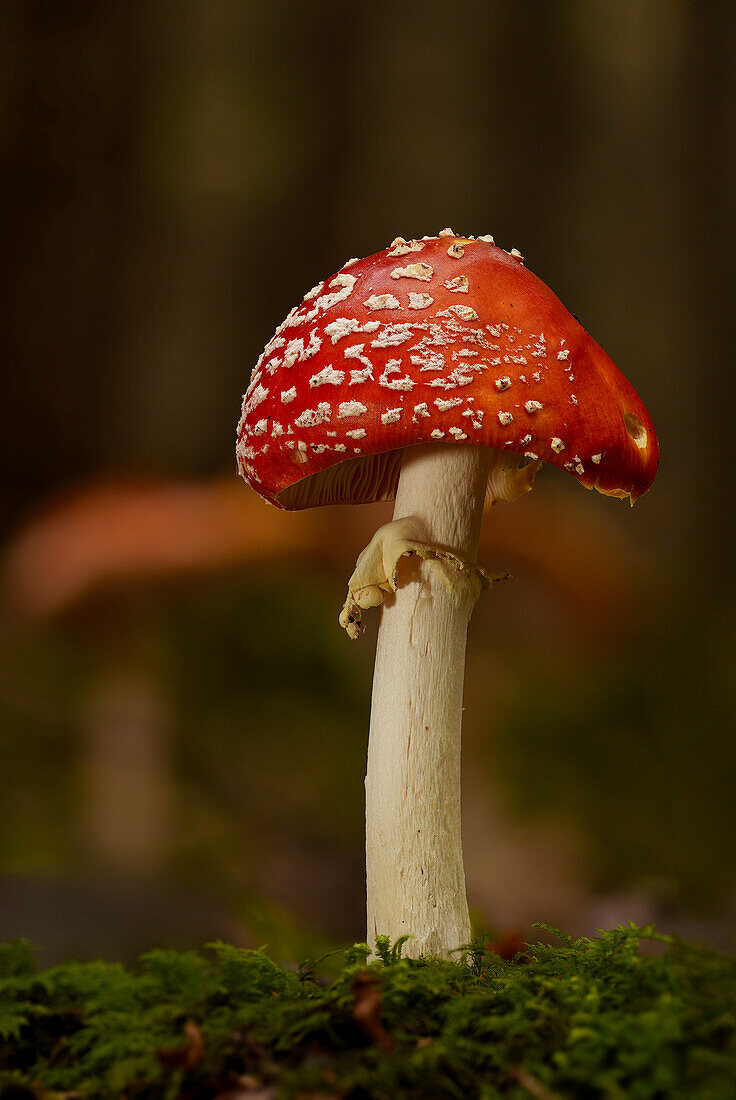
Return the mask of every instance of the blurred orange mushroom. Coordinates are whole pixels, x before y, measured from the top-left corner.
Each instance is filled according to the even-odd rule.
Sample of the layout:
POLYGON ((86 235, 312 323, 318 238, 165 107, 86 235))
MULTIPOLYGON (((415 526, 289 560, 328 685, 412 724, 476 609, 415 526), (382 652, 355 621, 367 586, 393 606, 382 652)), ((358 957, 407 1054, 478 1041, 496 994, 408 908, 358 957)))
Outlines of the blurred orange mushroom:
MULTIPOLYGON (((237 479, 220 477, 205 482, 104 480, 74 489, 44 503, 11 537, 0 560, 0 585, 6 605, 21 618, 39 619, 62 614, 102 588, 136 580, 184 577, 281 559, 339 565, 354 547, 357 551, 390 505, 376 505, 374 510, 342 505, 287 514, 267 506, 254 495, 243 494, 237 479), (333 539, 337 527, 345 533, 342 545, 333 539)), ((529 569, 565 600, 586 636, 613 641, 638 604, 649 579, 645 560, 627 540, 624 531, 598 509, 584 508, 560 491, 526 497, 522 505, 506 510, 503 524, 485 524, 481 538, 481 557, 513 572, 515 567, 529 569)))

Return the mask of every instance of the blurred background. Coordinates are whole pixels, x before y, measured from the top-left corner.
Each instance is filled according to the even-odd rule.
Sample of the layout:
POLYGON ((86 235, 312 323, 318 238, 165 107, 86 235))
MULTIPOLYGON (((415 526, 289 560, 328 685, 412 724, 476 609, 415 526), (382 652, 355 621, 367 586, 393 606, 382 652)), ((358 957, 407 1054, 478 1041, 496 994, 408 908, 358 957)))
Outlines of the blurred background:
POLYGON ((448 226, 517 247, 635 383, 658 428, 663 458, 653 490, 632 510, 545 466, 532 494, 485 517, 480 560, 514 575, 479 603, 469 634, 464 749, 464 834, 468 888, 477 928, 504 934, 543 919, 580 935, 633 919, 723 947, 736 947, 736 606, 734 585, 733 298, 736 70, 734 5, 661 0, 303 3, 292 0, 3 0, 0 58, 5 287, 2 425, 7 467, 0 491, 0 939, 23 933, 42 945, 44 963, 72 954, 126 958, 154 944, 197 945, 217 935, 289 958, 363 938, 363 785, 376 620, 361 643, 349 643, 336 621, 355 556, 388 514, 384 506, 278 514, 234 477, 234 430, 251 367, 276 326, 309 287, 353 257, 448 226))

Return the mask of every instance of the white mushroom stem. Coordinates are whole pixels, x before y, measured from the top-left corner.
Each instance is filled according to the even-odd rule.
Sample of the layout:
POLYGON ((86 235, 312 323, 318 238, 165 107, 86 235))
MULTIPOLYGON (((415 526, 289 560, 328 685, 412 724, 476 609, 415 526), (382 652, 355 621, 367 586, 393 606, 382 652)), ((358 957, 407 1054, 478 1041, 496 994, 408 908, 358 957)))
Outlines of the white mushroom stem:
MULTIPOLYGON (((416 554, 394 563, 395 595, 385 598, 376 653, 366 782, 368 939, 374 944, 377 933, 394 939, 407 934, 413 938, 405 945, 404 954, 445 956, 470 940, 470 929, 461 844, 460 772, 462 705, 467 625, 481 590, 481 573, 438 560, 423 560, 416 554)), ((404 455, 394 510, 394 523, 411 519, 401 530, 412 530, 424 549, 443 548, 456 558, 475 563, 487 483, 497 453, 488 448, 443 444, 408 448, 404 455)))
POLYGON ((470 940, 461 843, 460 798, 460 762, 462 703, 467 624, 482 587, 507 574, 490 574, 475 563, 484 502, 512 501, 532 487, 538 461, 519 467, 519 456, 482 447, 442 444, 410 447, 404 452, 393 521, 380 528, 357 560, 339 622, 354 639, 362 634, 362 610, 384 603, 376 653, 366 785, 368 938, 372 943, 379 934, 395 939, 410 934, 405 954, 447 956, 470 940))

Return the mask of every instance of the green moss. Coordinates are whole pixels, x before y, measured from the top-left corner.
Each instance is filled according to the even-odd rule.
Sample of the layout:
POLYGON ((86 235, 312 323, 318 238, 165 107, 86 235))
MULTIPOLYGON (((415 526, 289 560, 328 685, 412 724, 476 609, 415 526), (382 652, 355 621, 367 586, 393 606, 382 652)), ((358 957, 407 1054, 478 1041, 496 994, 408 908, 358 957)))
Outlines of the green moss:
POLYGON ((351 1099, 551 1097, 726 1100, 736 1095, 736 960, 631 926, 577 941, 548 929, 560 942, 534 944, 513 960, 503 960, 478 941, 456 962, 402 959, 400 946, 381 941, 378 961, 368 962, 366 944, 345 951, 342 970, 329 984, 320 978, 320 963, 313 960, 292 971, 275 965, 265 953, 214 943, 204 953, 157 950, 143 955, 133 970, 109 963, 69 963, 38 973, 28 944, 19 940, 0 948, 0 1095, 153 1098, 205 1099, 234 1088, 271 1088, 271 1096, 296 1097, 310 1093, 351 1099), (642 953, 641 941, 657 944, 660 954, 642 953))

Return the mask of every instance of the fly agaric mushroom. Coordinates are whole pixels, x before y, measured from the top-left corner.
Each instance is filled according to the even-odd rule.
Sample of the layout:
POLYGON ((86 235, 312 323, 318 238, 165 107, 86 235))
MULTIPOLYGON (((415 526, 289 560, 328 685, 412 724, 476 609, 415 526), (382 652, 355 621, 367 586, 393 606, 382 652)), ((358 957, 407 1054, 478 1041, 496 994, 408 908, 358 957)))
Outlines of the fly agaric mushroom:
POLYGON ((337 274, 310 290, 279 327, 258 361, 243 401, 237 446, 239 472, 268 501, 283 509, 395 499, 394 520, 380 528, 357 560, 340 621, 352 638, 362 633, 361 610, 383 603, 375 663, 366 785, 368 937, 412 935, 407 953, 446 956, 470 939, 460 832, 460 737, 467 623, 482 588, 495 579, 475 562, 483 508, 529 491, 541 461, 563 468, 588 488, 634 501, 650 487, 658 464, 658 445, 649 414, 632 386, 550 289, 524 266, 520 253, 496 247, 491 237, 458 237, 445 229, 436 237, 396 241, 387 249, 361 260, 349 260, 337 274))

